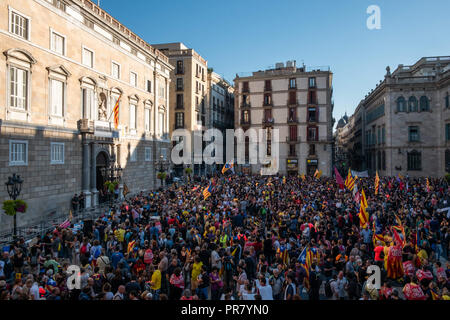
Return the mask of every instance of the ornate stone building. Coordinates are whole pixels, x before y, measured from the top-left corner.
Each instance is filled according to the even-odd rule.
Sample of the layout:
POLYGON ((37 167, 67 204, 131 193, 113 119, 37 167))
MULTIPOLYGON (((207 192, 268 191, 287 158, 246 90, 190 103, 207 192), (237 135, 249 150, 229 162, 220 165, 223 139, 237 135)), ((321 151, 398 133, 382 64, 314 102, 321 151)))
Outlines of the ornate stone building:
MULTIPOLYGON (((279 129, 279 161, 278 165, 280 174, 303 174, 313 175, 316 169, 322 170, 324 176, 330 176, 332 172, 332 164, 333 142, 332 130, 334 122, 332 115, 333 110, 332 91, 332 73, 328 67, 297 67, 295 61, 288 61, 286 65, 279 63, 273 68, 248 74, 238 74, 234 80, 235 84, 235 128, 241 128, 245 131, 250 128, 257 129, 268 129, 268 134, 270 138, 272 129, 279 129)), ((238 166, 239 170, 260 173, 261 164, 255 165, 243 164, 238 166)), ((247 146, 245 157, 249 157, 247 146)), ((267 155, 271 155, 271 150, 267 150, 267 155)))
MULTIPOLYGON (((89 0, 6 0, 0 2, 0 135, 0 184, 4 186, 3 182, 13 173, 20 174, 24 181, 20 198, 28 201, 29 211, 18 219, 19 223, 33 220, 37 221, 61 212, 68 212, 72 196, 81 192, 86 193, 86 207, 98 204, 100 190, 105 186, 100 169, 112 163, 119 165, 123 168, 123 181, 132 193, 158 186, 153 163, 155 159, 168 156, 169 141, 169 96, 170 74, 173 68, 166 56, 143 40, 103 10, 89 0), (113 107, 120 96, 119 125, 116 130, 114 124, 113 107)), ((7 226, 12 219, 2 214, 0 220, 1 226, 7 226)), ((5 188, 0 186, 0 201, 9 198, 5 188)))
POLYGON ((450 56, 440 56, 436 57, 423 57, 414 64, 410 66, 399 65, 397 69, 391 73, 387 66, 385 77, 360 103, 355 114, 362 122, 359 127, 352 131, 352 139, 360 142, 363 155, 361 163, 362 169, 366 169, 373 175, 377 169, 380 175, 392 176, 400 174, 404 176, 408 175, 412 177, 423 176, 441 177, 450 170, 450 56), (358 132, 362 132, 362 136, 356 136, 358 132))

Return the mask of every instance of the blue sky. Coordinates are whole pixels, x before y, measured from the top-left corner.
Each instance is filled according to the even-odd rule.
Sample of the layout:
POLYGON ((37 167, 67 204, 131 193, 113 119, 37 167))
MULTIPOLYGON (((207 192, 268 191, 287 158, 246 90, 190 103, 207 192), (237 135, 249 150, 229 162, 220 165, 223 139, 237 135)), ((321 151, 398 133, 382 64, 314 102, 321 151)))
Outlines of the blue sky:
POLYGON ((450 55, 450 0, 318 0, 311 1, 297 0, 172 0, 168 1, 154 0, 100 0, 100 6, 149 43, 182 42, 194 49, 208 60, 208 65, 232 82, 236 73, 260 70, 279 62, 296 59, 298 66, 303 62, 308 66, 329 66, 334 74, 333 80, 335 108, 333 114, 337 121, 345 112, 352 114, 358 103, 384 76, 387 64, 394 70, 399 64, 410 65, 423 56, 450 55), (379 5, 381 12, 381 30, 369 30, 366 26, 367 15, 366 10, 369 5, 379 5))

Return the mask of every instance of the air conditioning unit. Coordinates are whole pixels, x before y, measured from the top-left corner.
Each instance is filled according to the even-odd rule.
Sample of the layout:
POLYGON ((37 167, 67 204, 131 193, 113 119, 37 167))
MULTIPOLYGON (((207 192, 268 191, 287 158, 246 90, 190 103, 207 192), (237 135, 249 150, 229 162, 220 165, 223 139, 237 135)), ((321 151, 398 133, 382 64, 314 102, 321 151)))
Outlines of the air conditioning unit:
POLYGON ((278 62, 280 63, 276 63, 275 66, 276 69, 280 69, 284 67, 284 63, 282 62, 278 62))

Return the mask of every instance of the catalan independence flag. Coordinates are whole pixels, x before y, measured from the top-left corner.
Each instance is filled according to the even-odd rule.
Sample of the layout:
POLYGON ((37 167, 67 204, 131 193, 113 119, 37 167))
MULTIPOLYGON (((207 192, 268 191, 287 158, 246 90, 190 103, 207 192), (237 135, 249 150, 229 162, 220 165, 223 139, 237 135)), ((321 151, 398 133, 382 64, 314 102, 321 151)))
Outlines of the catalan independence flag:
POLYGON ((119 124, 119 104, 121 96, 122 95, 120 95, 115 104, 114 109, 113 107, 114 117, 114 123, 115 129, 117 129, 119 124))
POLYGON ((350 168, 349 168, 347 177, 344 184, 350 191, 354 191, 353 190, 357 177, 354 177, 352 176, 350 168))
POLYGON ((222 175, 223 174, 227 171, 231 169, 233 172, 234 162, 232 159, 230 162, 226 163, 223 167, 221 173, 222 171, 222 175))
POLYGON ((377 195, 379 190, 379 180, 380 180, 379 178, 378 171, 376 171, 375 184, 375 195, 377 195))
POLYGON ((368 206, 365 194, 363 188, 362 190, 360 206, 359 215, 358 213, 360 220, 360 226, 363 227, 367 225, 369 221, 369 215, 366 210, 368 206))
POLYGON ((206 200, 210 195, 211 197, 212 191, 212 184, 210 181, 210 183, 203 191, 204 200, 206 200))

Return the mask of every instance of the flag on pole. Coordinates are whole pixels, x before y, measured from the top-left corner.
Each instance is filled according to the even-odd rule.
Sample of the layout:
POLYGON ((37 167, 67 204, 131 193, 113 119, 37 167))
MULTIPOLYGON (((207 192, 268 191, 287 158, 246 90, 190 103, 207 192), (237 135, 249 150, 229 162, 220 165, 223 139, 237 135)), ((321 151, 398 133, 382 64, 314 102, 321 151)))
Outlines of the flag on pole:
POLYGON ((357 178, 357 176, 354 177, 352 176, 350 168, 349 169, 348 174, 346 179, 345 182, 345 186, 351 191, 353 191, 354 186, 357 178))
POLYGON ((379 190, 379 180, 380 180, 379 178, 378 171, 376 171, 375 184, 375 195, 377 195, 379 190))
POLYGON ((122 95, 120 95, 117 100, 115 104, 113 109, 114 115, 114 123, 115 129, 117 129, 119 124, 119 104, 121 96, 122 95))
POLYGON ((234 171, 233 166, 234 168, 234 162, 232 159, 230 162, 226 163, 223 167, 221 173, 222 171, 222 175, 223 174, 230 169, 233 171, 234 171))
POLYGON ((366 210, 368 206, 367 204, 367 200, 363 189, 362 188, 361 197, 360 208, 358 216, 359 216, 360 220, 360 225, 361 227, 365 227, 368 224, 369 220, 369 216, 366 210))
POLYGON ((339 189, 344 189, 344 183, 343 179, 339 173, 339 172, 335 166, 334 171, 335 169, 335 174, 336 182, 339 186, 339 189))
POLYGON ((204 189, 203 192, 204 200, 206 200, 210 195, 211 197, 212 187, 212 183, 210 182, 209 186, 204 189))

